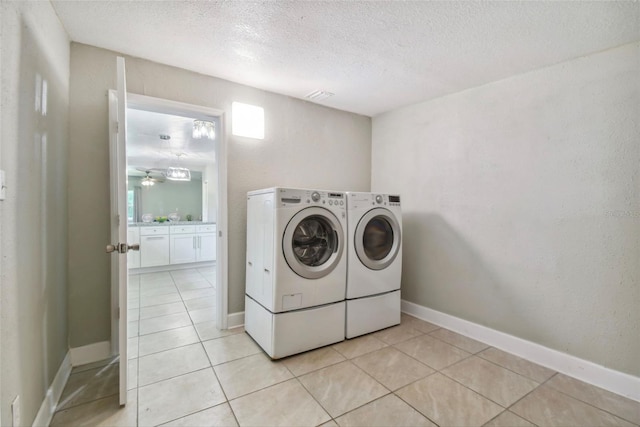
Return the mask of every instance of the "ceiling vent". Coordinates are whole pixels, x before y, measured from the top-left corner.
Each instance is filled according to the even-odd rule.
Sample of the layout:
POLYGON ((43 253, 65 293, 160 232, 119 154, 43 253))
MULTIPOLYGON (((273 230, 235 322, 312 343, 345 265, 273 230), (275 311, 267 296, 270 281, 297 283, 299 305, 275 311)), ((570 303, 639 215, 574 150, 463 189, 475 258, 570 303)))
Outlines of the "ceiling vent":
POLYGON ((325 91, 317 90, 306 95, 306 98, 311 99, 309 100, 317 101, 326 99, 332 96, 334 96, 334 93, 329 92, 325 91))

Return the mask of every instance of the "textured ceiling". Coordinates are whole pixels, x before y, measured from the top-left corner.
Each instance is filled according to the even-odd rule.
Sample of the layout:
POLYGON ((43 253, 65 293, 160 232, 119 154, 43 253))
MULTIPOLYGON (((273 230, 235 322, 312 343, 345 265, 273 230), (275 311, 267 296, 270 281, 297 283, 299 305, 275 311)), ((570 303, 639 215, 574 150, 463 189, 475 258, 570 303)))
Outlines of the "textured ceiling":
POLYGON ((233 1, 51 1, 72 40, 179 67, 303 99, 314 90, 332 91, 336 96, 317 102, 327 106, 371 116, 405 105, 445 95, 602 50, 640 40, 640 2, 555 2, 547 1, 517 2, 471 2, 273 1, 255 2, 233 1))

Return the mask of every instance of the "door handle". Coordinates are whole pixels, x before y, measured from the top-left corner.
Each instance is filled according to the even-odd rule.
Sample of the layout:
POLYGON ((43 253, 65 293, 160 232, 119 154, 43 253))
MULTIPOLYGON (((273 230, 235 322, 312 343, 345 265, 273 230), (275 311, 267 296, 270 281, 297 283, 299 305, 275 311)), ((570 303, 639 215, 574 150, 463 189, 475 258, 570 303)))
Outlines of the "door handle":
POLYGON ((106 253, 114 253, 112 252, 121 253, 126 253, 130 250, 139 251, 140 245, 138 244, 128 245, 125 243, 119 243, 121 244, 114 245, 110 244, 106 246, 106 253))

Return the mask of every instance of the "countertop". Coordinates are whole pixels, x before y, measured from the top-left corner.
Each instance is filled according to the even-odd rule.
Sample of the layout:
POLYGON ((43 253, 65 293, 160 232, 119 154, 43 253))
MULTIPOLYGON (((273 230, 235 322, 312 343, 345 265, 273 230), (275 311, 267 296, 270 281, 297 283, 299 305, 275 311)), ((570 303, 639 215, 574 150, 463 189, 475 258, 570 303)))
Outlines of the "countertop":
POLYGON ((129 222, 127 227, 142 226, 140 227, 155 226, 160 226, 183 225, 215 225, 217 222, 190 221, 166 221, 161 223, 159 222, 129 222))

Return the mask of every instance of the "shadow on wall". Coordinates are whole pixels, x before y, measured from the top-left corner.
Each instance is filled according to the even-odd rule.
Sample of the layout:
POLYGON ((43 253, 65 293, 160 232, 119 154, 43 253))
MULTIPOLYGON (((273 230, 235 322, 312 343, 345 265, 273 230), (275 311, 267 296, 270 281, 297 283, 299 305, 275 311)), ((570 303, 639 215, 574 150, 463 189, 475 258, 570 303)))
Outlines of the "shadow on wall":
POLYGON ((23 20, 21 27, 18 115, 17 120, 17 140, 7 144, 16 148, 11 157, 15 159, 15 210, 6 221, 17 226, 11 233, 15 239, 16 264, 9 268, 15 268, 16 300, 8 327, 16 327, 16 342, 6 343, 6 349, 16 352, 17 366, 13 366, 15 378, 19 385, 15 393, 21 395, 21 416, 25 424, 33 422, 47 389, 67 351, 66 300, 66 233, 66 175, 68 107, 65 100, 68 83, 62 81, 48 57, 50 53, 46 51, 32 31, 31 24, 23 20))
POLYGON ((403 256, 402 299, 489 327, 504 331, 505 320, 511 322, 521 315, 517 307, 526 302, 518 298, 516 289, 504 282, 484 259, 481 254, 440 215, 431 213, 404 213, 403 218, 403 256))

